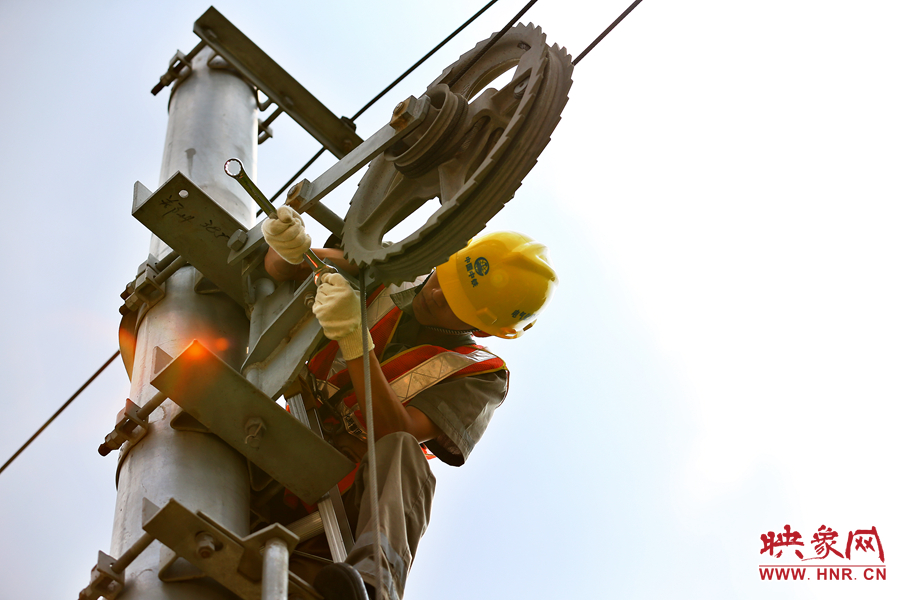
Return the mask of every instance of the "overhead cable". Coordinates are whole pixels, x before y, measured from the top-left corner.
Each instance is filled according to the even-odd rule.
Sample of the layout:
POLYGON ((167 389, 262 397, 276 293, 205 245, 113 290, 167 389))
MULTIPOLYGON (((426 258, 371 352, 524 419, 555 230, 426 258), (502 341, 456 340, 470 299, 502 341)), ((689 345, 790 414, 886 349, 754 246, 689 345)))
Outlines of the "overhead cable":
POLYGON ((80 394, 91 383, 120 355, 120 351, 118 350, 72 395, 49 419, 25 443, 25 444, 6 461, 0 469, 0 474, 47 428, 80 394))
MULTIPOLYGON (((350 120, 354 121, 417 68, 450 41, 489 8, 499 0, 491 0, 448 36, 409 68, 378 94, 363 106, 350 120)), ((323 147, 269 199, 273 202, 279 196, 316 160, 321 156, 325 149, 323 147)))
POLYGON ((522 9, 499 31, 494 34, 488 42, 473 58, 469 60, 459 72, 447 83, 448 87, 453 87, 468 70, 473 65, 510 29, 538 0, 530 0, 523 9, 522 9))
POLYGON ((576 65, 601 41, 643 0, 635 0, 628 8, 601 33, 586 49, 582 51, 580 55, 573 60, 573 65, 576 65))

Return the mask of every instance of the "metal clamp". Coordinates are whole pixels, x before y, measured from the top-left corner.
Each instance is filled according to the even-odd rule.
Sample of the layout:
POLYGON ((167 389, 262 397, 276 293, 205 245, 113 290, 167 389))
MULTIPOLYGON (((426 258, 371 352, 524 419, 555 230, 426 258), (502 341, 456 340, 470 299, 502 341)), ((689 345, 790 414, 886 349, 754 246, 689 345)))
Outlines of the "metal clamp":
POLYGON ((124 586, 124 574, 113 571, 112 566, 116 560, 101 551, 100 550, 97 563, 92 569, 88 586, 79 593, 78 600, 96 600, 102 597, 108 600, 114 600, 122 590, 124 586))
POLYGON ((145 436, 149 430, 149 423, 147 419, 152 412, 168 397, 164 394, 159 392, 142 406, 138 406, 127 397, 125 407, 118 413, 115 427, 105 438, 104 443, 99 446, 98 451, 101 456, 106 456, 113 450, 120 448, 126 441, 130 441, 134 444, 145 436))
POLYGON ((135 280, 127 284, 125 291, 121 295, 125 303, 120 309, 120 314, 137 311, 142 305, 146 305, 148 309, 160 301, 165 295, 164 282, 177 270, 187 265, 187 260, 180 256, 175 255, 171 260, 167 260, 171 255, 151 266, 148 260, 139 267, 139 273, 135 280), (162 268, 157 272, 156 268, 162 268))
POLYGON ((175 81, 187 78, 192 72, 191 62, 202 49, 206 46, 206 42, 201 41, 186 55, 180 51, 176 51, 175 55, 170 59, 167 71, 159 78, 159 82, 152 88, 151 93, 156 96, 163 89, 175 81))
POLYGON ((79 593, 79 600, 97 600, 102 597, 108 600, 114 600, 125 586, 124 573, 128 565, 153 542, 155 538, 146 532, 117 560, 101 551, 98 554, 98 563, 92 568, 90 582, 88 586, 79 593))

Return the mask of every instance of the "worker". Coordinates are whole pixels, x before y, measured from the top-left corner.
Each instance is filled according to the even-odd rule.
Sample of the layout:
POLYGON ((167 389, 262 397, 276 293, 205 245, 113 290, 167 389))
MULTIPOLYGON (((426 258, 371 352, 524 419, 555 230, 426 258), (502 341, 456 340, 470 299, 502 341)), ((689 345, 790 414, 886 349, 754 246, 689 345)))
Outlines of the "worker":
MULTIPOLYGON (((333 426, 330 442, 361 466, 343 497, 350 522, 356 531, 355 542, 345 562, 331 564, 318 572, 313 585, 328 600, 365 600, 373 597, 380 584, 382 599, 399 600, 419 542, 428 524, 435 481, 422 448, 453 467, 464 464, 507 392, 508 374, 504 361, 475 342, 473 335, 515 339, 532 326, 556 286, 557 278, 542 245, 519 233, 497 231, 475 239, 425 278, 398 286, 379 287, 367 298, 369 331, 362 331, 359 294, 340 273, 322 275, 312 310, 330 341, 308 361, 321 402, 320 414, 329 415, 333 426), (366 435, 374 435, 381 535, 375 537, 366 479, 366 435), (363 340, 367 340, 374 422, 370 428, 364 418, 363 340), (373 545, 379 543, 383 580, 376 580, 373 545)), ((261 227, 269 247, 264 267, 275 280, 304 280, 310 272, 303 258, 311 243, 298 212, 283 205, 261 227)), ((336 248, 314 251, 353 275, 355 271, 336 248)))

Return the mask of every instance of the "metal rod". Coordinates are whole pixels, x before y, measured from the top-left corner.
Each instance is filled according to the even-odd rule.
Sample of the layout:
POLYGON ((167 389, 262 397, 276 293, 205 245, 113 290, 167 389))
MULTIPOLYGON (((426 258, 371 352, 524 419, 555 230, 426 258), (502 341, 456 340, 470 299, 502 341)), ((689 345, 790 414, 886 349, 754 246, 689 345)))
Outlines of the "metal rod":
POLYGON ((367 481, 369 500, 371 507, 374 529, 372 553, 375 566, 376 590, 375 600, 380 600, 382 595, 383 580, 382 565, 380 553, 381 541, 380 512, 378 502, 377 477, 375 451, 375 434, 374 411, 372 404, 370 361, 368 342, 368 325, 365 287, 366 273, 366 266, 360 266, 359 273, 361 308, 361 325, 362 339, 364 388, 362 398, 365 408, 368 473, 367 481))
POLYGON ((155 538, 150 534, 145 532, 122 556, 111 565, 111 570, 117 573, 122 573, 133 560, 151 544, 155 538))
POLYGON ((262 584, 261 600, 288 600, 288 565, 290 553, 288 551, 286 542, 280 538, 275 537, 267 540, 263 551, 262 584))
POLYGON ((158 392, 153 396, 137 411, 137 416, 141 419, 146 420, 152 412, 162 404, 168 397, 162 392, 158 392))
POLYGON ((168 265, 154 278, 154 282, 158 285, 164 282, 173 274, 178 270, 188 264, 188 260, 181 256, 179 256, 168 265))
POLYGON ((278 116, 283 113, 283 109, 279 107, 262 123, 262 125, 260 129, 264 129, 270 126, 278 116))
POLYGON ((154 266, 154 270, 160 271, 164 270, 168 266, 176 259, 180 256, 177 252, 171 251, 162 258, 158 260, 154 266))

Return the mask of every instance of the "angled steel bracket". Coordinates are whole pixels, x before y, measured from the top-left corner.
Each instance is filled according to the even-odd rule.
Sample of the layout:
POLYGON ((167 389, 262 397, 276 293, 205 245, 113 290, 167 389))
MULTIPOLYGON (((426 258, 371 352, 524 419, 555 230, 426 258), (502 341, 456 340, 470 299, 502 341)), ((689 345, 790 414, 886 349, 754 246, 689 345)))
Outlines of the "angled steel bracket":
MULTIPOLYGON (((249 536, 241 538, 201 512, 193 512, 172 498, 161 509, 145 498, 143 508, 143 529, 189 563, 245 600, 263 600, 261 583, 263 570, 263 559, 260 552, 272 538, 282 540, 290 553, 300 540, 295 534, 280 524, 274 524, 249 536)), ((295 575, 288 573, 288 593, 309 600, 321 600, 321 596, 307 583, 295 575)))
POLYGON ((244 297, 241 268, 229 265, 228 258, 244 229, 229 213, 182 173, 178 172, 155 192, 151 192, 139 182, 135 183, 132 215, 219 288, 238 303, 244 306, 244 297))
POLYGON ((277 63, 212 6, 194 24, 194 32, 288 115, 305 129, 339 159, 363 141, 354 131, 351 124, 337 116, 328 109, 277 63))
POLYGON ((355 465, 337 450, 318 437, 212 352, 195 340, 151 381, 153 385, 214 433, 307 503, 314 503, 353 469, 355 465))

